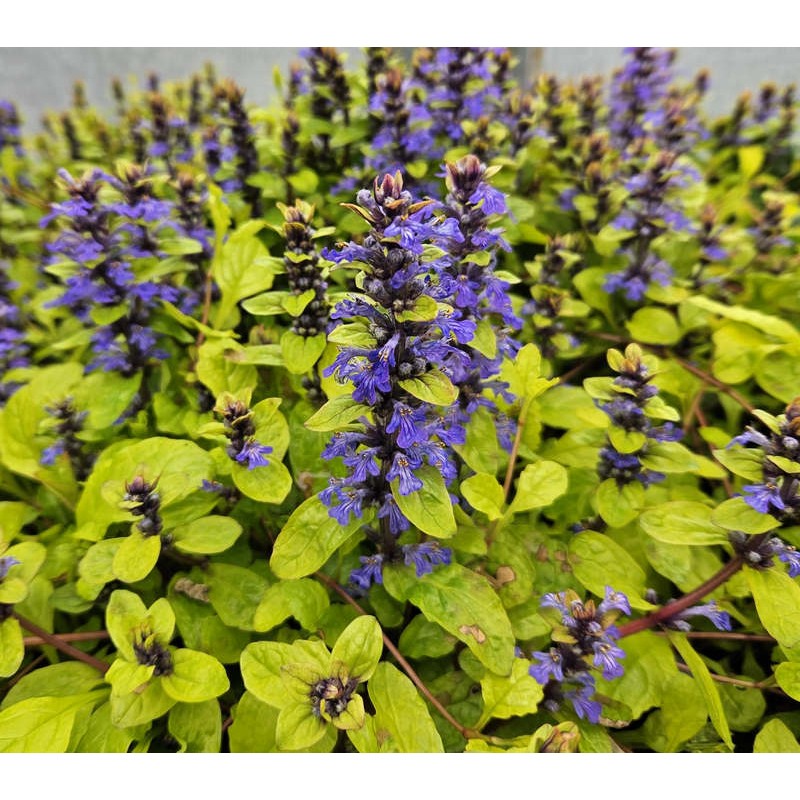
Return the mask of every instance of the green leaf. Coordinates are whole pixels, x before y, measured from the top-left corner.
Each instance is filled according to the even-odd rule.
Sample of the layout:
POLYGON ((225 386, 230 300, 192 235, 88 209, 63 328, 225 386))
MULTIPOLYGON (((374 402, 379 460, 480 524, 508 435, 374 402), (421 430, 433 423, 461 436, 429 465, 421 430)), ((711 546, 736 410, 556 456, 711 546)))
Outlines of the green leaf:
POLYGON ((140 375, 125 377, 115 372, 96 371, 85 377, 72 393, 75 408, 81 411, 87 411, 88 415, 84 425, 88 428, 101 429, 111 427, 130 406, 140 387, 142 379, 140 375))
POLYGON ((268 457, 269 461, 268 465, 258 466, 251 469, 239 463, 232 463, 231 468, 231 473, 235 485, 243 494, 252 499, 265 503, 280 504, 285 499, 292 487, 293 483, 292 477, 282 462, 275 460, 272 453, 268 457))
POLYGON ((423 614, 418 614, 405 627, 400 636, 399 645, 401 651, 404 655, 413 659, 426 658, 437 658, 447 654, 453 652, 457 640, 436 623, 430 622, 423 614))
POLYGON ((708 669, 702 659, 695 651, 684 634, 669 631, 668 636, 670 641, 677 650, 691 671, 699 687, 707 708, 712 724, 728 748, 733 751, 734 747, 730 731, 719 694, 708 669))
POLYGON ((309 195, 316 191, 318 185, 319 179, 316 173, 311 168, 303 167, 296 174, 289 176, 289 182, 300 197, 304 197, 309 195))
POLYGON ((353 401, 351 397, 345 395, 328 401, 304 423, 305 427, 313 431, 327 432, 336 430, 361 417, 368 415, 371 411, 370 407, 353 401))
POLYGON ((458 390, 444 373, 437 369, 433 369, 418 377, 399 381, 399 386, 413 396, 423 401, 434 405, 449 406, 453 404, 458 397, 458 390))
POLYGON ((241 525, 235 520, 229 517, 209 515, 174 528, 169 534, 172 538, 175 548, 183 552, 202 554, 213 554, 220 553, 230 548, 242 532, 241 525))
POLYGON ((282 708, 278 716, 276 728, 276 742, 280 751, 290 751, 303 750, 311 747, 324 737, 326 730, 326 723, 312 713, 310 698, 303 704, 295 703, 282 708))
POLYGON ((519 658, 513 661, 511 675, 501 677, 488 671, 480 681, 484 705, 484 710, 476 728, 480 729, 491 719, 503 719, 535 713, 539 703, 543 698, 543 687, 529 673, 530 661, 519 658))
POLYGON ((369 524, 370 516, 367 512, 363 517, 351 519, 347 526, 343 526, 328 513, 328 508, 315 495, 302 503, 291 515, 276 540, 270 560, 270 567, 277 577, 288 579, 305 577, 321 567, 336 550, 364 525, 369 524))
POLYGON ((110 699, 112 724, 117 727, 124 728, 146 724, 163 715, 175 705, 176 701, 164 691, 161 678, 157 680, 151 680, 144 691, 140 693, 132 693, 121 696, 111 695, 110 699))
POLYGON ((335 665, 342 662, 347 668, 350 676, 361 681, 368 680, 374 671, 380 658, 383 648, 382 632, 379 624, 374 616, 359 616, 348 625, 338 638, 332 650, 331 663, 335 665))
POLYGON ((145 578, 156 565, 161 552, 161 540, 158 535, 146 537, 136 528, 129 536, 122 540, 112 560, 112 568, 115 577, 127 583, 135 583, 145 578))
POLYGON ((103 692, 88 692, 65 697, 34 697, 23 700, 0 711, 0 752, 31 753, 66 753, 76 716, 82 707, 94 705, 103 696, 103 692))
POLYGON ((515 496, 510 507, 511 512, 520 512, 548 506, 557 498, 566 492, 568 484, 568 476, 567 471, 562 465, 552 461, 540 461, 535 463, 527 465, 519 477, 515 496))
POLYGON ((796 700, 800 701, 800 663, 796 662, 785 662, 777 665, 775 669, 775 677, 780 687, 791 697, 796 700))
POLYGON ((407 495, 401 494, 399 490, 399 478, 391 482, 392 494, 400 510, 420 531, 437 538, 447 538, 456 534, 456 526, 452 503, 442 475, 436 467, 425 466, 416 470, 415 474, 423 483, 422 488, 407 495))
POLYGON ((780 523, 771 515, 758 512, 747 503, 743 497, 735 497, 723 502, 713 510, 711 518, 714 523, 728 530, 737 530, 749 534, 760 534, 776 528, 780 523))
POLYGON ((400 322, 411 321, 428 321, 432 320, 437 316, 439 309, 437 302, 428 295, 422 294, 415 300, 412 308, 404 310, 395 314, 395 319, 400 322))
POLYGON ((670 501, 648 509, 641 514, 638 523, 647 534, 658 541, 680 545, 704 545, 723 544, 727 542, 727 533, 712 521, 712 509, 701 503, 693 501, 670 501))
POLYGON ((141 598, 136 594, 127 590, 115 590, 111 595, 106 610, 106 628, 112 641, 122 657, 128 661, 135 662, 136 658, 133 648, 133 632, 147 616, 147 610, 141 598))
POLYGON ((800 745, 792 732, 781 719, 772 719, 766 722, 755 738, 753 749, 753 753, 800 753, 800 745))
POLYGON ((75 752, 88 753, 127 753, 132 743, 138 738, 142 737, 141 731, 135 728, 129 729, 120 729, 113 725, 111 719, 111 704, 107 702, 101 705, 92 713, 86 729, 78 743, 75 752))
POLYGON ((206 339, 199 348, 195 370, 200 381, 217 397, 226 392, 236 394, 253 388, 259 380, 256 368, 243 362, 247 349, 238 343, 222 339, 206 339))
POLYGON ((284 301, 289 297, 289 292, 283 291, 270 291, 263 294, 259 294, 246 300, 241 303, 242 307, 249 313, 255 316, 269 316, 285 313, 284 301))
POLYGON ((496 474, 499 464, 499 448, 495 420, 492 414, 485 408, 481 406, 470 417, 466 425, 466 440, 464 445, 455 446, 455 450, 464 460, 469 467, 479 473, 496 474))
POLYGON ((767 632, 775 638, 781 646, 790 650, 800 646, 800 585, 786 574, 781 567, 762 570, 746 569, 745 574, 752 593, 760 620, 767 632))
POLYGON ((284 580, 269 587, 260 602, 255 612, 253 626, 256 631, 268 631, 280 624, 290 617, 294 617, 306 631, 314 631, 317 621, 330 604, 327 592, 317 581, 307 578, 302 578, 297 580, 284 580))
POLYGON ((615 427, 610 427, 607 432, 608 439, 613 447, 617 452, 625 454, 639 452, 647 442, 647 437, 642 433, 638 431, 629 431, 615 427))
POLYGON ((12 576, 8 576, 0 582, 0 604, 7 605, 12 605, 22 601, 28 596, 28 586, 22 579, 12 576))
POLYGON ((744 323, 773 337, 789 342, 795 342, 800 340, 800 335, 792 324, 778 317, 765 314, 759 311, 753 310, 740 305, 726 305, 701 295, 693 295, 687 302, 725 318, 744 323))
POLYGON ((600 597, 605 597, 605 586, 611 586, 615 590, 627 594, 631 607, 640 610, 650 610, 655 607, 643 598, 646 587, 646 574, 626 550, 606 535, 586 530, 573 537, 569 544, 569 561, 572 566, 575 577, 590 591, 600 597))
POLYGON ((756 145, 749 145, 738 148, 739 170, 744 181, 748 181, 758 173, 763 165, 765 154, 763 147, 756 145))
POLYGON ((208 598, 214 610, 226 625, 247 630, 254 630, 254 614, 267 588, 267 581, 252 570, 238 566, 221 563, 212 563, 206 573, 205 582, 208 586, 208 598))
POLYGON ((643 631, 625 638, 624 643, 625 654, 623 675, 610 681, 600 680, 599 692, 617 701, 625 704, 631 710, 632 718, 636 719, 649 709, 661 705, 664 689, 668 682, 677 672, 674 656, 667 642, 661 637, 650 631, 643 631))
POLYGON ((161 677, 161 681, 165 692, 175 700, 187 703, 197 703, 213 699, 227 691, 230 686, 226 672, 222 664, 215 658, 205 653, 186 649, 173 650, 173 673, 161 677))
POLYGON ((281 303, 285 311, 289 313, 292 317, 298 317, 306 307, 314 298, 316 294, 315 290, 312 288, 298 294, 291 293, 284 296, 281 303))
POLYGON ((506 502, 503 489, 493 475, 479 473, 463 480, 460 486, 462 495, 473 508, 486 514, 490 520, 499 519, 502 515, 502 508, 506 502))
POLYGON ((678 673, 664 684, 660 709, 649 714, 643 726, 645 743, 657 752, 675 752, 685 742, 695 736, 705 724, 708 716, 704 701, 697 682, 685 674, 678 673))
POLYGON ((514 658, 514 637, 510 623, 501 602, 486 578, 458 564, 453 564, 437 567, 433 572, 415 580, 408 594, 409 601, 419 608, 429 620, 436 623, 467 645, 470 651, 490 670, 500 675, 510 674, 514 658))
POLYGON ((368 693, 375 709, 375 729, 383 752, 409 753, 413 752, 434 753, 444 753, 442 741, 425 703, 410 680, 394 666, 386 662, 378 664, 368 684, 368 693))
POLYGON ((106 673, 105 678, 112 688, 112 696, 122 696, 143 690, 152 677, 155 669, 153 665, 144 665, 119 658, 114 662, 106 673))
POLYGON ((12 616, 0 622, 0 677, 8 677, 15 674, 23 661, 25 651, 21 629, 18 621, 12 616))
POLYGON ((180 752, 199 753, 220 753, 222 730, 222 721, 219 703, 212 698, 204 702, 196 703, 179 703, 170 710, 168 721, 168 729, 171 735, 181 746, 180 752))
POLYGON ((730 449, 714 449, 713 454, 717 461, 734 474, 750 481, 760 482, 762 478, 762 465, 763 455, 760 450, 735 446, 730 449))
POLYGON ((597 511, 606 523, 612 527, 622 527, 635 519, 644 504, 644 487, 638 482, 626 484, 620 489, 613 477, 605 480, 600 484, 594 497, 597 511))
POLYGON ((233 711, 233 722, 228 731, 228 739, 231 753, 259 753, 276 752, 275 731, 279 710, 257 699, 251 692, 245 691, 233 711))
POLYGON ((649 344, 670 345, 677 343, 681 338, 682 334, 679 326, 673 315, 668 311, 662 308, 643 308, 636 311, 630 321, 625 324, 634 340, 649 344))
POLYGON ((287 331, 282 335, 280 343, 283 359, 287 370, 293 374, 303 374, 309 371, 319 359, 326 347, 326 338, 324 333, 309 337, 305 337, 297 334, 292 331, 287 331))
POLYGON ((676 442, 662 442, 649 444, 647 450, 640 460, 643 466, 648 469, 669 474, 674 473, 681 473, 696 470, 699 466, 692 453, 684 446, 676 442))

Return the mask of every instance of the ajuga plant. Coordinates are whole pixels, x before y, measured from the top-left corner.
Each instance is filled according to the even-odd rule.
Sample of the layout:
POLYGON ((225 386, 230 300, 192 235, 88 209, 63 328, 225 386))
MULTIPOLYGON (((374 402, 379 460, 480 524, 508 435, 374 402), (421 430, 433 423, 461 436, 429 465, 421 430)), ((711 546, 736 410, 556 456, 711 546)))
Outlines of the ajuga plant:
POLYGON ((800 747, 800 526, 800 273, 794 89, 768 83, 739 98, 720 120, 704 110, 712 74, 681 82, 680 51, 632 47, 611 76, 516 78, 514 51, 498 48, 374 48, 349 61, 333 48, 311 46, 276 84, 280 97, 263 109, 211 65, 177 83, 154 75, 115 81, 105 113, 80 85, 32 136, 11 100, 0 103, 0 750, 71 752, 797 752, 800 747))

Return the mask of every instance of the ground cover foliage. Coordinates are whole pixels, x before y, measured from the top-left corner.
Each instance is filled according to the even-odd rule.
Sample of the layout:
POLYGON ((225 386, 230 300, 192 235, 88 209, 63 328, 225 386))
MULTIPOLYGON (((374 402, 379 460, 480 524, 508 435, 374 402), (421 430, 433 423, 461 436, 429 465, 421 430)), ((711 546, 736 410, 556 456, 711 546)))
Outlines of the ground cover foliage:
POLYGON ((673 51, 632 48, 611 80, 543 75, 531 86, 518 85, 510 50, 471 48, 417 49, 409 59, 374 47, 353 67, 331 48, 309 48, 287 75, 276 75, 279 101, 269 108, 251 108, 238 85, 208 69, 184 82, 163 85, 154 74, 140 90, 115 81, 113 113, 96 112, 78 84, 68 109, 46 116, 42 133, 25 135, 12 101, 0 106, 0 751, 103 752, 798 752, 800 724, 800 300, 798 179, 793 88, 764 85, 717 120, 702 111, 710 76, 676 80, 673 51))

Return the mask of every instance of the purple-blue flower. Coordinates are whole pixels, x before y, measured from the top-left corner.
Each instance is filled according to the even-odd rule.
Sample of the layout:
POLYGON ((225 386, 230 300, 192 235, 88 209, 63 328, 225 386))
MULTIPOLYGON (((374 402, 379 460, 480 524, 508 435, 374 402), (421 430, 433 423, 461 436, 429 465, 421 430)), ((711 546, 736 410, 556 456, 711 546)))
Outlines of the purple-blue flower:
POLYGON ((239 453, 235 456, 235 460, 242 464, 247 464, 247 468, 250 470, 260 466, 266 466, 270 463, 266 456, 273 452, 273 447, 261 444, 253 439, 245 441, 239 453))

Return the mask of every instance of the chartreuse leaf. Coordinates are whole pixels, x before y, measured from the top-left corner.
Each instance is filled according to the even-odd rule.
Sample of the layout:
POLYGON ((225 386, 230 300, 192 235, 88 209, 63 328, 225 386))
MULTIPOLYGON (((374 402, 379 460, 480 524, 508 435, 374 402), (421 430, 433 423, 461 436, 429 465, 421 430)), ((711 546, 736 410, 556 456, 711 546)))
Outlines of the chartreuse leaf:
POLYGON ((132 743, 137 739, 142 738, 144 731, 140 728, 119 728, 112 724, 110 701, 101 705, 92 713, 86 729, 78 743, 75 752, 90 753, 127 753, 132 743))
POLYGON ((786 574, 781 567, 762 570, 746 569, 745 574, 753 596, 760 621, 769 634, 773 636, 783 648, 791 650, 800 646, 800 585, 786 574))
POLYGON ((386 662, 380 662, 368 683, 368 693, 375 710, 374 727, 381 752, 409 753, 413 752, 436 753, 444 752, 442 741, 425 703, 410 680, 394 666, 386 662))
POLYGON ((629 483, 619 487, 613 478, 608 478, 600 484, 593 498, 597 512, 610 527, 622 527, 636 518, 644 504, 645 489, 640 482, 629 483))
POLYGON ((276 540, 270 560, 270 566, 275 575, 284 579, 305 577, 321 567, 336 550, 340 546, 364 525, 369 523, 372 514, 366 511, 362 517, 352 519, 345 527, 329 515, 327 506, 315 495, 302 503, 290 516, 276 540))
POLYGON ((175 548, 185 553, 210 554, 220 553, 231 547, 242 532, 241 525, 233 518, 216 515, 209 515, 177 527, 168 532, 175 548))
POLYGON ((232 712, 233 722, 228 730, 228 739, 231 753, 259 753, 276 752, 275 731, 279 710, 261 701, 249 691, 245 691, 232 712))
POLYGON ((145 537, 138 529, 134 529, 130 535, 121 541, 112 561, 112 569, 115 577, 126 583, 134 583, 143 579, 149 574, 156 565, 161 552, 161 538, 157 535, 145 537))
POLYGON ((701 295, 694 295, 686 301, 707 311, 732 320, 745 323, 769 335, 788 342, 797 342, 800 338, 800 334, 793 325, 786 320, 738 305, 729 305, 723 304, 701 295))
POLYGON ((762 479, 762 467, 763 455, 760 450, 735 446, 729 449, 714 450, 713 455, 724 467, 734 474, 749 481, 758 482, 762 479))
POLYGON ((450 406, 455 402, 458 396, 458 390, 444 373, 437 369, 432 369, 421 376, 399 381, 399 386, 410 394, 425 402, 435 405, 450 406))
POLYGON ((562 465, 552 461, 541 461, 527 465, 518 479, 516 493, 509 510, 515 512, 520 512, 547 506, 560 496, 566 492, 568 484, 567 470, 562 465))
POLYGON ((171 709, 168 719, 168 729, 173 738, 182 746, 179 752, 202 753, 219 753, 221 744, 222 722, 219 704, 216 700, 210 699, 204 702, 194 703, 179 703, 171 709))
POLYGON ((510 674, 514 658, 514 637, 510 622, 500 600, 486 578, 458 564, 437 567, 433 572, 415 580, 408 593, 408 600, 420 609, 425 616, 465 643, 472 653, 490 670, 499 675, 510 674))
POLYGON ((112 688, 112 696, 122 696, 133 692, 137 692, 140 688, 144 688, 153 675, 155 669, 153 665, 144 665, 119 658, 114 662, 106 673, 105 678, 112 688))
POLYGON ((251 499, 266 503, 279 504, 285 499, 291 489, 293 481, 291 475, 283 463, 276 460, 271 453, 268 457, 268 464, 255 467, 251 469, 241 463, 231 463, 231 474, 235 485, 242 493, 251 499))
POLYGON ((8 677, 14 675, 21 664, 24 657, 24 648, 22 632, 18 621, 12 616, 0 622, 0 677, 8 677))
POLYGON ((289 294, 283 297, 281 304, 286 312, 288 312, 291 316, 296 317, 300 316, 306 307, 315 297, 315 290, 311 288, 300 294, 289 294))
POLYGON ((651 307, 638 309, 626 325, 633 339, 648 344, 671 345, 679 341, 682 335, 680 328, 674 316, 664 308, 651 307))
POLYGON ((188 649, 172 650, 173 672, 160 678, 166 693, 177 701, 185 703, 198 703, 215 698, 227 691, 230 685, 224 668, 218 660, 208 654, 188 649))
POLYGON ((287 370, 293 374, 303 374, 309 371, 319 359, 326 347, 326 337, 324 333, 307 337, 297 334, 290 330, 283 334, 280 342, 283 359, 287 370))
POLYGON ((400 510, 420 531, 437 538, 447 538, 456 534, 456 526, 452 503, 441 472, 433 466, 425 466, 415 471, 415 475, 423 482, 423 487, 407 495, 400 494, 398 478, 391 482, 392 494, 400 510))
POLYGON ((762 728, 755 737, 753 748, 753 753, 800 753, 800 745, 792 732, 784 722, 779 719, 770 719, 762 728))
POLYGON ((274 584, 268 588, 255 611, 253 626, 256 631, 268 631, 280 624, 290 617, 294 617, 305 630, 313 631, 320 616, 330 605, 327 592, 317 581, 307 578, 303 578, 296 580, 285 580, 274 584))
POLYGON ((110 698, 111 712, 111 721, 114 726, 124 728, 146 724, 163 715, 176 704, 176 700, 165 692, 161 680, 151 680, 141 692, 133 692, 120 696, 112 694, 110 698))
POLYGON ((382 631, 378 622, 373 616, 359 616, 348 625, 338 638, 333 648, 331 656, 331 663, 335 665, 340 663, 346 666, 348 675, 361 681, 368 680, 377 666, 383 647, 382 631))
POLYGON ((370 407, 357 403, 348 396, 341 396, 327 402, 304 423, 305 427, 313 431, 325 432, 337 430, 360 417, 365 416, 370 412, 370 407))
POLYGON ((425 321, 432 320, 437 316, 439 309, 438 305, 434 299, 428 295, 422 294, 415 300, 412 308, 404 310, 395 314, 395 318, 399 321, 425 321))
POLYGON ((748 504, 743 497, 734 497, 723 502, 714 509, 710 519, 717 525, 727 530, 737 530, 749 534, 758 534, 766 532, 778 527, 779 523, 773 516, 757 511, 748 504))
POLYGON ((91 706, 101 701, 105 693, 100 690, 91 692, 59 697, 33 697, 23 700, 0 711, 0 752, 33 753, 63 753, 67 750, 77 715, 83 707, 91 706))
POLYGON ((632 607, 641 610, 650 610, 655 608, 643 598, 646 587, 646 574, 626 550, 608 536, 591 531, 584 531, 573 537, 569 544, 569 560, 575 576, 586 588, 599 597, 604 597, 606 585, 626 594, 632 607))
POLYGON ((640 460, 643 466, 652 470, 669 474, 686 472, 698 469, 699 465, 689 450, 678 442, 662 442, 649 445, 647 450, 640 460))
POLYGON ((269 456, 270 460, 282 461, 289 444, 289 429, 287 421, 279 409, 283 398, 272 397, 262 400, 251 407, 252 419, 256 429, 256 438, 261 442, 272 447, 273 451, 269 456))
POLYGON ((706 723, 708 716, 704 701, 697 682, 687 675, 679 673, 664 683, 662 690, 662 698, 659 710, 652 712, 647 716, 643 728, 645 741, 655 752, 674 752, 685 742, 693 737, 706 723))
POLYGON ((479 730, 491 719, 503 719, 535 713, 539 703, 543 698, 543 687, 529 673, 530 662, 524 659, 518 658, 513 661, 511 674, 507 676, 499 676, 487 671, 480 681, 484 707, 481 717, 476 726, 479 730))
POLYGON ((400 636, 399 644, 400 650, 409 658, 437 658, 452 652, 457 641, 455 637, 448 633, 439 625, 429 621, 423 614, 418 614, 405 627, 400 636))
POLYGON ((786 662, 778 664, 775 670, 775 677, 780 687, 791 697, 796 700, 800 701, 800 662, 786 662))
POLYGON ((62 697, 92 690, 104 685, 103 675, 93 667, 78 661, 66 661, 37 669, 23 676, 8 691, 0 705, 0 710, 30 697, 62 697))
POLYGON ((222 563, 212 563, 208 569, 205 579, 208 589, 208 598, 213 609, 225 625, 246 630, 254 630, 254 614, 267 588, 267 580, 248 568, 222 563))
POLYGON ((114 645, 124 659, 133 662, 136 658, 133 648, 133 635, 135 630, 147 616, 147 610, 141 598, 135 593, 125 590, 117 590, 112 593, 106 609, 106 628, 114 645))
POLYGON ((462 494, 469 504, 475 509, 486 514, 490 520, 499 519, 502 515, 502 508, 505 503, 505 497, 503 489, 493 475, 482 473, 478 473, 462 481, 460 486, 462 494))
POLYGON ((625 638, 622 646, 625 652, 623 675, 608 682, 599 677, 599 692, 629 707, 634 720, 651 708, 661 705, 664 688, 670 679, 678 673, 673 654, 667 642, 661 637, 650 631, 644 631, 625 638))
POLYGON ((670 544, 687 545, 704 545, 723 544, 727 542, 727 534, 724 529, 712 522, 712 508, 695 501, 670 501, 648 509, 639 516, 638 523, 647 534, 656 540, 670 544))
POLYGON ((500 453, 494 417, 485 407, 479 406, 466 423, 466 442, 462 445, 456 445, 454 449, 464 460, 469 467, 479 473, 493 475, 498 471, 500 453))
POLYGON ((255 366, 242 362, 242 357, 246 355, 247 349, 242 345, 230 340, 208 338, 199 348, 196 369, 197 377, 217 397, 225 392, 238 393, 256 385, 259 377, 255 366))
POLYGON ((695 651, 684 634, 676 632, 668 632, 668 636, 672 644, 677 650, 689 668, 699 687, 707 708, 709 716, 714 727, 728 748, 733 751, 734 747, 729 727, 718 691, 708 669, 702 659, 695 651))
POLYGON ((276 744, 281 751, 291 751, 304 750, 313 746, 323 738, 329 726, 323 719, 313 715, 310 702, 305 705, 297 703, 283 707, 279 713, 276 725, 276 744))

